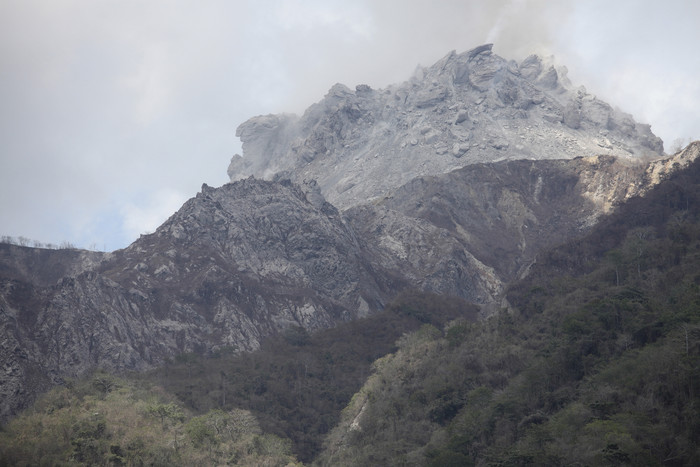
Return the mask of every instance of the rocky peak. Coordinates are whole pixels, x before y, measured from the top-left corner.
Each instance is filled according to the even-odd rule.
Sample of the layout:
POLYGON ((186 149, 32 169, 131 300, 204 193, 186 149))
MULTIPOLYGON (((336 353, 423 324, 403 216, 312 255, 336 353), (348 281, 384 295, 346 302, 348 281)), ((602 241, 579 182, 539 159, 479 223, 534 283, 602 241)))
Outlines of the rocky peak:
POLYGON ((628 197, 643 192, 698 156, 700 145, 694 144, 671 160, 642 165, 643 156, 658 156, 661 142, 647 128, 580 89, 571 89, 564 70, 537 56, 517 63, 496 56, 488 44, 462 54, 450 53, 431 67, 419 68, 406 83, 377 90, 363 84, 351 89, 339 83, 301 116, 271 115, 252 118, 238 128, 245 157, 235 156, 229 168, 232 182, 216 189, 206 185, 151 235, 144 235, 127 248, 107 255, 75 255, 50 275, 37 275, 59 257, 27 249, 0 249, 0 354, 5 370, 0 377, 0 422, 18 411, 44 388, 97 367, 113 370, 149 368, 178 353, 214 351, 224 346, 241 352, 256 349, 263 338, 297 324, 313 331, 377 311, 399 292, 411 288, 458 296, 486 306, 498 306, 505 284, 526 273, 539 251, 589 229, 597 218, 628 197))
POLYGON ((412 77, 402 84, 375 90, 366 85, 357 85, 354 91, 340 83, 333 86, 321 101, 309 107, 301 117, 287 115, 255 117, 240 125, 237 132, 243 144, 243 156, 235 155, 227 171, 232 180, 248 177, 272 178, 277 172, 298 182, 316 179, 326 199, 341 209, 381 196, 418 176, 439 174, 474 163, 511 159, 557 159, 604 154, 627 158, 662 155, 662 141, 652 134, 649 126, 636 123, 631 116, 615 109, 586 92, 584 87, 572 88, 564 68, 555 66, 552 59, 531 56, 519 63, 507 60, 493 53, 491 43, 460 54, 452 52, 430 67, 418 67, 412 77))
MULTIPOLYGON (((225 347, 241 351, 256 349, 263 338, 293 325, 311 329, 326 328, 380 309, 395 291, 389 291, 392 272, 377 272, 367 260, 357 238, 334 207, 326 202, 311 182, 304 188, 285 180, 274 182, 250 178, 216 188, 206 186, 152 234, 143 236, 127 248, 103 257, 100 263, 59 279, 34 278, 29 272, 40 269, 41 264, 23 269, 14 266, 16 254, 0 254, 0 355, 6 372, 0 376, 0 422, 26 405, 41 390, 98 366, 110 370, 142 370, 183 352, 205 352, 225 347)), ((52 257, 39 255, 46 265, 51 265, 52 257)), ((21 255, 36 257, 29 248, 21 255)), ((68 274, 76 268, 65 268, 68 274)))
MULTIPOLYGON (((216 274, 246 279, 248 286, 257 283, 289 290, 312 290, 319 303, 314 304, 313 320, 295 323, 310 328, 325 326, 338 319, 349 319, 366 309, 365 299, 378 300, 379 292, 363 279, 368 276, 362 268, 360 248, 354 235, 333 206, 326 202, 312 183, 307 184, 307 191, 288 180, 266 181, 251 177, 217 188, 206 186, 151 235, 142 237, 123 252, 121 261, 103 268, 103 272, 118 282, 152 283, 158 285, 176 284, 181 290, 184 282, 190 289, 215 278, 216 274), (371 298, 361 296, 359 287, 361 283, 369 287, 371 298), (124 264, 137 264, 137 268, 124 268, 124 264), (329 316, 339 310, 343 316, 329 316), (343 279, 339 281, 337 275, 340 271, 343 279)), ((261 293, 263 302, 275 295, 274 288, 261 293)))

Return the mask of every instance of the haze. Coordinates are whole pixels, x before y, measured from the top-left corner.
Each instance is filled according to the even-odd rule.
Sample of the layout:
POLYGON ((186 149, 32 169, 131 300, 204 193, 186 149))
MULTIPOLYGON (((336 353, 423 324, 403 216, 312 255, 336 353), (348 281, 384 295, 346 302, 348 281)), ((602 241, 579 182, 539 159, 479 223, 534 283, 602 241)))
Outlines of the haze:
POLYGON ((226 169, 231 156, 241 150, 234 128, 250 117, 267 113, 302 112, 338 81, 351 87, 363 83, 379 88, 408 79, 418 64, 428 66, 452 50, 461 52, 486 42, 494 42, 494 53, 517 61, 532 53, 555 56, 557 63, 567 66, 571 81, 652 127, 665 142, 667 151, 700 136, 700 77, 699 31, 700 2, 689 1, 455 1, 357 0, 179 1, 3 0, 0 9, 0 235, 23 236, 41 241, 110 250, 125 247, 142 233, 152 231, 206 183, 215 187, 227 182, 226 169))

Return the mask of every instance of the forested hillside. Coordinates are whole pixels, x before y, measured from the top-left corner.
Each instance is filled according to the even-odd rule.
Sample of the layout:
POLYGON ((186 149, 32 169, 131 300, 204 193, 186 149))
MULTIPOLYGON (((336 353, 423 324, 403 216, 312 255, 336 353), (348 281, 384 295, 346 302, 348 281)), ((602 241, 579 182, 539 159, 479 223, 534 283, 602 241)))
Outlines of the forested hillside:
POLYGON ((476 323, 456 322, 444 329, 427 326, 401 340, 398 351, 375 362, 374 373, 343 413, 343 422, 333 432, 318 463, 324 465, 606 465, 698 465, 700 459, 700 163, 696 162, 652 191, 646 198, 634 199, 604 221, 589 236, 544 253, 527 278, 509 288, 509 309, 488 321, 476 323))
POLYGON ((147 465, 182 465, 227 463, 235 465, 287 465, 296 458, 309 463, 320 451, 325 434, 338 423, 340 412, 370 374, 373 361, 395 350, 398 338, 427 324, 440 327, 455 319, 475 322, 479 307, 457 299, 416 292, 406 292, 380 313, 313 334, 300 327, 289 328, 285 333, 265 341, 259 351, 241 354, 223 350, 211 355, 182 354, 158 370, 121 379, 101 371, 53 390, 0 431, 0 465, 70 464, 147 465))
POLYGON ((140 465, 154 463, 194 464, 283 465, 300 461, 318 465, 700 465, 700 198, 700 161, 668 178, 642 198, 632 199, 598 224, 587 236, 540 254, 525 279, 510 285, 502 311, 486 321, 476 321, 478 309, 460 300, 409 292, 377 315, 312 334, 295 327, 264 343, 260 351, 247 354, 182 355, 160 370, 123 380, 101 372, 54 390, 0 431, 0 458, 6 465, 67 464, 140 465))
POLYGON ((98 372, 87 378, 54 389, 40 398, 28 411, 16 418, 0 432, 0 466, 67 465, 296 465, 289 441, 270 434, 263 433, 255 416, 248 411, 238 409, 229 411, 213 410, 199 415, 189 410, 160 388, 149 384, 98 372))

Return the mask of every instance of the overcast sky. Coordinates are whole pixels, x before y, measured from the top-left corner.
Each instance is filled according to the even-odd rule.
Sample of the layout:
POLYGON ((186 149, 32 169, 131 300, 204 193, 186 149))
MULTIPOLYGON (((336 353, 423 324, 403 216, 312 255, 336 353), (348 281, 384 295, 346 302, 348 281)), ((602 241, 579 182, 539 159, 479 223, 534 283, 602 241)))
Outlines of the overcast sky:
POLYGON ((0 235, 23 236, 43 242, 70 242, 78 246, 110 250, 125 247, 142 233, 152 231, 199 190, 202 182, 217 187, 227 182, 226 170, 231 156, 241 150, 234 129, 253 115, 283 112, 299 113, 322 97, 333 84, 385 86, 407 80, 418 65, 429 66, 452 50, 459 52, 493 41, 495 54, 518 61, 533 53, 554 55, 558 64, 567 66, 571 81, 652 127, 669 151, 677 140, 700 139, 700 1, 567 0, 266 0, 0 0, 0 235))

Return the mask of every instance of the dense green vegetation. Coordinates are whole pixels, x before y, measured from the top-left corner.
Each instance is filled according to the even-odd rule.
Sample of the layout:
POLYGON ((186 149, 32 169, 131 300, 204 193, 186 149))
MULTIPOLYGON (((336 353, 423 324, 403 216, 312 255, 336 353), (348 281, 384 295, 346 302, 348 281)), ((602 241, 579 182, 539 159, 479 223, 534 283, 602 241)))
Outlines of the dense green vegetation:
POLYGON ((314 458, 322 446, 323 435, 337 424, 340 412, 369 376, 372 362, 396 349, 396 342, 404 333, 418 329, 422 324, 429 323, 439 326, 457 318, 474 321, 478 311, 477 307, 460 300, 412 292, 407 292, 398 298, 381 313, 331 329, 312 334, 299 327, 288 328, 283 335, 267 340, 257 352, 239 355, 228 355, 223 351, 218 355, 205 358, 191 354, 182 356, 158 370, 144 376, 147 380, 158 384, 177 397, 190 410, 200 414, 212 409, 244 408, 255 414, 264 430, 292 440, 295 454, 306 463, 314 458))
POLYGON ((0 465, 195 465, 293 465, 298 461, 323 465, 700 465, 700 164, 695 163, 641 199, 632 200, 598 225, 589 236, 542 254, 527 277, 508 290, 508 306, 489 320, 475 321, 477 308, 456 300, 408 292, 380 314, 312 335, 296 327, 264 343, 260 351, 243 355, 228 354, 224 349, 212 356, 182 355, 159 370, 127 379, 99 373, 53 390, 0 431, 0 465))
POLYGON ((402 340, 398 351, 377 361, 374 373, 345 410, 340 426, 332 431, 319 464, 330 465, 700 465, 700 167, 697 163, 692 168, 676 176, 644 199, 632 201, 585 238, 543 254, 528 279, 514 285, 509 292, 510 310, 481 323, 454 322, 443 330, 429 326, 402 340))
POLYGON ((259 351, 248 354, 231 354, 222 349, 218 354, 205 357, 192 354, 181 355, 156 371, 119 378, 100 372, 49 392, 28 411, 14 420, 0 432, 0 465, 195 465, 227 464, 232 465, 287 465, 299 459, 309 462, 320 450, 324 434, 337 424, 341 410, 369 376, 374 360, 396 349, 396 341, 402 335, 428 323, 440 326, 453 319, 475 320, 478 308, 461 300, 409 292, 399 297, 381 313, 328 330, 309 335, 303 328, 290 328, 283 335, 267 340, 259 351))
POLYGON ((296 465, 289 440, 267 433, 263 433, 255 417, 248 411, 237 409, 229 411, 212 410, 200 415, 193 414, 160 388, 98 372, 91 376, 54 389, 39 399, 32 408, 9 423, 0 433, 0 465, 17 466, 51 465, 224 465, 229 464, 277 466, 296 465))

